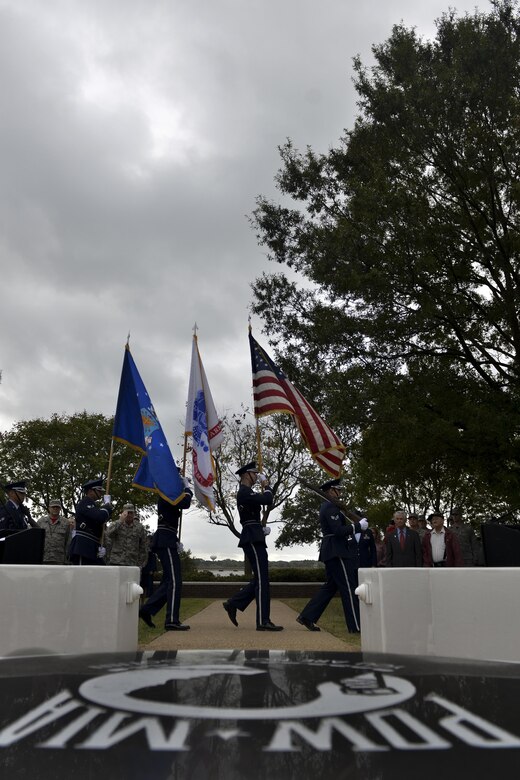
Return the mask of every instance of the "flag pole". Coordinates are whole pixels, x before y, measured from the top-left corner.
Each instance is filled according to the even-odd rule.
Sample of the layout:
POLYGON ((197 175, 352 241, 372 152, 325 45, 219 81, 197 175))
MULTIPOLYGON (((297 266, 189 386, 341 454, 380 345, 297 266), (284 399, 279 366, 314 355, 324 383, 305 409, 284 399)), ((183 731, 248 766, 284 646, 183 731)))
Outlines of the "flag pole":
MULTIPOLYGON (((253 411, 255 416, 256 432, 257 460, 257 466, 259 471, 262 472, 263 468, 263 464, 261 444, 261 434, 258 416, 257 416, 255 411, 254 394, 254 386, 252 382, 253 411)), ((251 318, 249 315, 248 320, 248 332, 250 336, 252 333, 251 318)))
MULTIPOLYGON (((183 452, 183 456, 181 473, 184 478, 186 469, 187 456, 188 444, 188 435, 185 429, 184 435, 183 452)), ((179 522, 178 529, 178 538, 180 543, 181 538, 182 526, 182 510, 180 510, 179 522)), ((198 328, 196 321, 193 328, 193 338, 197 343, 197 335, 196 335, 198 328)))
MULTIPOLYGON (((263 472, 263 462, 261 444, 261 434, 259 422, 259 419, 255 411, 256 434, 257 456, 257 467, 259 472, 263 472)), ((262 512, 262 518, 261 522, 264 527, 267 525, 267 519, 269 512, 269 508, 264 508, 262 512)), ((249 316, 248 320, 249 324, 248 328, 250 336, 252 334, 251 317, 249 316)), ((253 410, 255 410, 254 395, 254 385, 252 382, 253 406, 253 410)))
MULTIPOLYGON (((114 449, 114 439, 112 435, 111 440, 109 455, 109 460, 107 472, 106 487, 106 494, 110 495, 110 486, 112 473, 112 469, 114 449)), ((125 349, 129 349, 130 331, 128 333, 125 349)))

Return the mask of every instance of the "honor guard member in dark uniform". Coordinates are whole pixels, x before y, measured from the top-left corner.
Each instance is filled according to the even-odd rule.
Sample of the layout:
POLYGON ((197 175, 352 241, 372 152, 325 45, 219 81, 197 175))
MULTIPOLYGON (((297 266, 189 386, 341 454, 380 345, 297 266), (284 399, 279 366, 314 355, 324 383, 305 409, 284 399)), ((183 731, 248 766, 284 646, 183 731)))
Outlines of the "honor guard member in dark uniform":
POLYGON ((358 544, 354 534, 364 532, 368 526, 368 521, 363 518, 356 522, 351 522, 333 501, 338 499, 340 494, 340 479, 326 481, 320 488, 327 500, 321 505, 319 517, 322 533, 322 539, 319 560, 325 563, 327 579, 316 594, 308 603, 297 618, 297 622, 312 631, 320 631, 316 623, 335 594, 339 590, 348 631, 352 633, 360 633, 359 601, 354 591, 357 586, 358 552, 358 544))
POLYGON ((161 562, 163 571, 162 579, 158 587, 139 611, 140 618, 150 627, 155 627, 152 618, 166 603, 165 630, 178 631, 189 630, 191 626, 181 623, 179 615, 182 585, 182 576, 179 552, 180 543, 177 535, 179 520, 183 509, 189 508, 193 494, 189 486, 188 480, 184 478, 186 495, 178 504, 173 505, 161 497, 158 501, 158 526, 152 544, 152 551, 156 553, 161 562))
POLYGON ((103 479, 97 479, 88 482, 81 487, 85 495, 76 506, 76 529, 69 550, 69 559, 73 565, 104 565, 104 560, 98 556, 104 526, 112 514, 112 506, 107 502, 101 508, 95 505, 103 494, 103 479))
POLYGON ((261 525, 261 508, 273 504, 273 494, 266 477, 258 472, 254 461, 238 469, 236 473, 240 478, 240 485, 237 495, 237 502, 242 530, 238 547, 242 547, 251 565, 254 577, 245 587, 223 604, 229 618, 234 625, 238 626, 236 615, 237 610, 244 611, 255 598, 256 600, 256 623, 258 631, 281 631, 284 627, 274 625, 270 619, 270 601, 267 548, 265 537, 271 530, 261 525), (253 492, 253 485, 260 480, 263 493, 253 492))
POLYGON ((27 494, 26 481, 23 480, 9 483, 3 486, 8 498, 5 504, 0 505, 0 529, 5 530, 25 530, 30 527, 38 527, 36 522, 32 517, 29 508, 23 505, 27 494))

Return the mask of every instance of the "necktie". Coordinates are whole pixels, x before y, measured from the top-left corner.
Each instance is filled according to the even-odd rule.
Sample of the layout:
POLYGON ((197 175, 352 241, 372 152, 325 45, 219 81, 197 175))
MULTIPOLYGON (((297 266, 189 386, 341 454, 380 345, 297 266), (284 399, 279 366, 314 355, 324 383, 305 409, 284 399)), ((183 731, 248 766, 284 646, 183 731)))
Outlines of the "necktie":
POLYGON ((404 530, 400 530, 400 546, 401 550, 404 550, 405 546, 405 534, 404 530))

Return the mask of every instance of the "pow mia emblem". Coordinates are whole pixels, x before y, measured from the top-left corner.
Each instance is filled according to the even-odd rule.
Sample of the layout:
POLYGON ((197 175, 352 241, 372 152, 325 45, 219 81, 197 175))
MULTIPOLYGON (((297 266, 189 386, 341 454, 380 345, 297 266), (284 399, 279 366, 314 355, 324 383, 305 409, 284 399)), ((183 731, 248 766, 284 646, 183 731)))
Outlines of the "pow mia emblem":
POLYGON ((414 695, 416 689, 408 680, 378 672, 370 672, 343 678, 336 682, 328 680, 317 684, 314 697, 307 702, 276 707, 222 707, 187 704, 180 701, 165 701, 172 689, 171 683, 188 683, 201 678, 210 678, 215 675, 235 675, 244 678, 267 674, 264 670, 236 665, 206 665, 134 670, 92 678, 81 685, 79 691, 81 696, 94 704, 140 714, 167 716, 179 718, 253 720, 277 720, 295 718, 310 718, 361 713, 398 705, 414 695))

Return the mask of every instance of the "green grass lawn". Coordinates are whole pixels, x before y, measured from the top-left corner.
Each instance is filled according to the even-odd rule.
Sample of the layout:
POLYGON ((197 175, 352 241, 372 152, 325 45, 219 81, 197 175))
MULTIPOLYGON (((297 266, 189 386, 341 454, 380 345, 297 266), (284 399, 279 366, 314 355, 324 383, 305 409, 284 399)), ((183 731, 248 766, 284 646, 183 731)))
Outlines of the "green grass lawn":
MULTIPOLYGON (((157 628, 150 628, 141 620, 139 620, 138 635, 138 641, 139 645, 143 645, 152 641, 164 632, 165 614, 166 606, 152 618, 157 628)), ((187 622, 190 617, 202 610, 212 603, 213 599, 190 598, 181 600, 180 611, 180 618, 181 622, 187 622)))
MULTIPOLYGON (((324 630, 342 640, 347 644, 345 651, 352 651, 361 650, 361 639, 359 634, 350 634, 346 627, 344 615, 340 598, 333 598, 326 609, 319 621, 319 626, 324 630)), ((308 599, 296 598, 290 599, 282 599, 280 600, 299 614, 308 602, 308 599)))
MULTIPOLYGON (((320 619, 319 624, 321 628, 345 642, 345 651, 357 651, 361 649, 360 635, 349 634, 346 628, 345 621, 340 599, 334 597, 320 619)), ((165 608, 152 618, 157 628, 151 629, 139 619, 138 642, 140 646, 148 644, 164 632, 165 608)), ((188 598, 181 600, 180 615, 181 622, 187 622, 190 617, 202 610, 216 599, 188 598)), ((279 599, 284 603, 299 614, 309 599, 279 599)))

